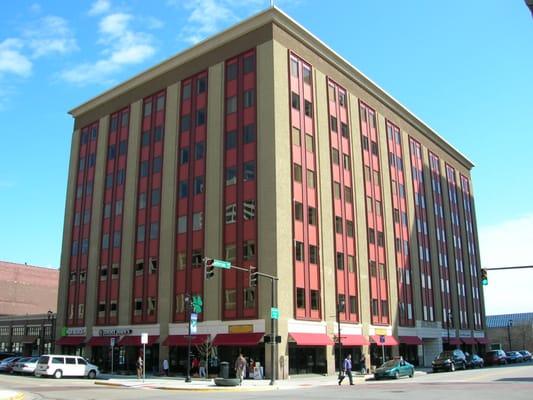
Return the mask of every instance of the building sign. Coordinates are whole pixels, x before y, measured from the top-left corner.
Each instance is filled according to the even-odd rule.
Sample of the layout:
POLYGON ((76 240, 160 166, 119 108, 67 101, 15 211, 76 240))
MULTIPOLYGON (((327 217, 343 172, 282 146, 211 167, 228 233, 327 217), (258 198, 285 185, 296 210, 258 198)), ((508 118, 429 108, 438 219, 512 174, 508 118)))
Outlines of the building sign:
POLYGON ((387 335, 387 330, 383 328, 375 328, 375 335, 387 335))
POLYGON ((251 325, 230 325, 228 328, 228 333, 234 334, 237 333, 253 333, 253 325, 249 324, 251 325))
POLYGON ((100 329, 99 332, 99 336, 124 336, 129 335, 132 333, 132 329, 126 328, 111 328, 109 329, 100 329))
POLYGON ((63 331, 63 336, 86 336, 86 327, 65 327, 63 331))

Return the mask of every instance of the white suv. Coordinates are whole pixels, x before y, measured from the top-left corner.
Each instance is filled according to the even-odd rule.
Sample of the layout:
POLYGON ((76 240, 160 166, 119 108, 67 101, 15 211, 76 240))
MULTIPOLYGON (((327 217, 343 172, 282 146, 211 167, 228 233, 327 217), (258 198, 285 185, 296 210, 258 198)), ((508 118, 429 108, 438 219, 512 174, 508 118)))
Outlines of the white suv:
POLYGON ((56 355, 46 355, 40 357, 34 372, 34 376, 52 376, 57 379, 69 376, 87 377, 93 380, 99 374, 98 367, 90 363, 83 358, 78 356, 56 355))

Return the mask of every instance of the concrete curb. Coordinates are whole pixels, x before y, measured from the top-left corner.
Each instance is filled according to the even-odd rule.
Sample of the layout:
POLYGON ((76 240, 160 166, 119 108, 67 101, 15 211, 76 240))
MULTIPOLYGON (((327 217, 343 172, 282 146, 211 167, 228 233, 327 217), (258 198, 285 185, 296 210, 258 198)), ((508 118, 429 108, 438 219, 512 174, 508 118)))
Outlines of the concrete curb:
POLYGON ((155 389, 171 391, 187 391, 210 392, 251 392, 268 391, 277 390, 281 389, 277 386, 266 386, 244 387, 243 386, 233 387, 182 387, 162 386, 146 384, 144 385, 134 385, 136 386, 125 384, 112 382, 96 381, 95 380, 94 384, 104 386, 116 387, 135 388, 142 388, 147 387, 151 389, 155 389))

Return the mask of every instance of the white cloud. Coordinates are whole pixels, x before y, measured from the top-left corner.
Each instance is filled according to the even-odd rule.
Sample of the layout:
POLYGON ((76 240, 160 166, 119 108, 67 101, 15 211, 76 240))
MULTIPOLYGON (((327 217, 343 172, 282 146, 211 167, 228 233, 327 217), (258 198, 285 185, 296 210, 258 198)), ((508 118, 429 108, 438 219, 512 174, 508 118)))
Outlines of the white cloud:
POLYGON ((103 14, 109 11, 111 6, 111 4, 109 0, 96 0, 92 5, 90 10, 89 10, 88 14, 92 16, 103 14))
POLYGON ((23 32, 23 36, 26 41, 28 46, 32 51, 32 57, 37 58, 55 53, 60 54, 66 54, 78 49, 77 43, 73 33, 70 29, 66 20, 57 16, 45 16, 39 20, 38 24, 31 28, 27 29, 23 32))
POLYGON ((37 3, 33 3, 30 7, 30 12, 36 14, 40 13, 42 9, 41 5, 37 3))
POLYGON ((121 13, 114 13, 103 17, 99 24, 99 36, 98 43, 105 47, 102 51, 102 58, 92 63, 83 63, 62 72, 61 75, 66 81, 77 84, 82 85, 90 83, 107 83, 111 81, 112 75, 122 70, 125 66, 140 63, 152 56, 155 52, 151 36, 142 32, 134 31, 131 27, 132 23, 135 19, 131 14, 121 13))
MULTIPOLYGON (((483 268, 533 265, 533 213, 494 225, 479 227, 481 259, 483 268)), ((488 271, 488 285, 484 287, 486 311, 488 315, 495 314, 533 311, 533 298, 530 293, 533 282, 533 269, 523 269, 521 270, 510 270, 488 271)))
POLYGON ((14 74, 23 77, 27 77, 31 74, 32 68, 32 63, 27 56, 25 56, 22 52, 24 45, 22 40, 15 38, 9 38, 0 43, 0 77, 6 74, 14 74))

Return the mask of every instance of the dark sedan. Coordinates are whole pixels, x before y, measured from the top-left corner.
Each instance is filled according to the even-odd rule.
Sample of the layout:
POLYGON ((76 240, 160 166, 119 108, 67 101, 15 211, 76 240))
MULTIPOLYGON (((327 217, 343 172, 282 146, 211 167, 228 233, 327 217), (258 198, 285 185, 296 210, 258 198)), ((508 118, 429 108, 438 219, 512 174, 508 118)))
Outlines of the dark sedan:
POLYGON ((529 351, 525 350, 520 350, 519 352, 523 357, 523 361, 531 361, 532 357, 532 355, 529 351))
POLYGON ((517 351, 508 351, 510 352, 506 352, 506 358, 508 363, 518 363, 523 361, 523 357, 522 354, 517 351))
POLYGON ((432 362, 432 369, 434 373, 440 370, 444 370, 452 372, 458 369, 466 369, 466 357, 464 353, 459 349, 455 349, 441 352, 437 358, 432 362))
POLYGON ((475 354, 471 354, 466 357, 466 367, 474 369, 475 368, 482 368, 484 365, 484 359, 475 354))

